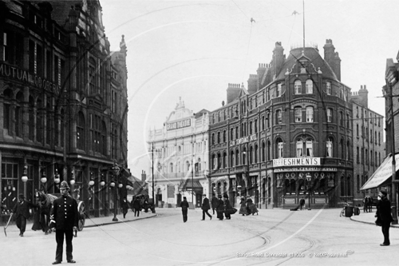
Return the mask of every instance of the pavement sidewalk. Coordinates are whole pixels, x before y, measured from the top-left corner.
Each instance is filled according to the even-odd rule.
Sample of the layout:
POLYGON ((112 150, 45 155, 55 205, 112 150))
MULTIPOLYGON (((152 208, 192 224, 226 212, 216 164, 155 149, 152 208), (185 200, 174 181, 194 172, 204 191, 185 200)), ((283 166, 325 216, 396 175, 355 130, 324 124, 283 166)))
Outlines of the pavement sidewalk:
MULTIPOLYGON (((375 218, 376 211, 375 207, 372 211, 373 212, 363 212, 363 210, 361 210, 360 214, 351 216, 350 219, 353 221, 369 224, 376 226, 375 224, 376 216, 375 218)), ((399 224, 391 224, 391 227, 395 228, 399 228, 399 224)))
MULTIPOLYGON (((114 215, 112 214, 108 215, 110 216, 92 217, 86 218, 84 228, 92 227, 101 226, 120 223, 132 222, 138 220, 146 219, 151 218, 157 216, 157 213, 153 213, 149 210, 146 214, 144 211, 141 211, 139 217, 135 217, 133 212, 129 211, 126 215, 125 219, 124 217, 123 219, 123 214, 118 214, 117 217, 118 221, 113 221, 114 215)), ((17 231, 20 230, 16 227, 15 222, 16 221, 11 221, 9 227, 6 229, 8 233, 9 232, 17 231)), ((31 230, 33 223, 33 222, 32 218, 27 221, 26 230, 31 230)))

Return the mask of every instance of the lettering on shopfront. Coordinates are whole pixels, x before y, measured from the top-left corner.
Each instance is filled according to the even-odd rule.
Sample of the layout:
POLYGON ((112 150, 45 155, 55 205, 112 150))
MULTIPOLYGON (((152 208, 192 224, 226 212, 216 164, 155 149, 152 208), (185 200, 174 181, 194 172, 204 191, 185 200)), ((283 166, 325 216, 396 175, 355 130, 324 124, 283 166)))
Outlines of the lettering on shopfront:
POLYGON ((187 119, 183 120, 171 123, 167 123, 166 126, 168 131, 170 130, 174 130, 182 128, 189 127, 191 126, 191 119, 187 119))
POLYGON ((327 168, 311 167, 294 167, 292 168, 280 168, 274 169, 275 174, 276 173, 287 172, 337 172, 337 168, 325 167, 327 168))
POLYGON ((0 76, 6 77, 9 78, 23 82, 28 83, 37 87, 43 89, 50 91, 59 91, 59 86, 52 82, 46 79, 39 76, 28 73, 28 71, 17 68, 3 63, 0 63, 0 76))
POLYGON ((274 167, 291 166, 312 165, 320 165, 320 158, 318 157, 310 157, 308 158, 290 158, 274 159, 273 161, 273 165, 274 167))

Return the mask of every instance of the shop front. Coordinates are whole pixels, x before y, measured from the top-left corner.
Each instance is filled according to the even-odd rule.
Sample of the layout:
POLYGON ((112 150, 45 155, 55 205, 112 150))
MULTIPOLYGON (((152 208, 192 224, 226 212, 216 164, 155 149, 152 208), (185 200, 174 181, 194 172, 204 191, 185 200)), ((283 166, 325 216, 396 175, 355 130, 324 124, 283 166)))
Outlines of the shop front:
POLYGON ((330 198, 329 191, 335 187, 335 180, 338 169, 334 167, 325 167, 320 165, 320 158, 313 158, 310 160, 300 160, 303 158, 290 158, 293 160, 287 159, 278 159, 274 162, 277 167, 273 169, 276 182, 276 207, 279 207, 289 209, 297 208, 301 202, 304 203, 303 208, 311 209, 312 208, 320 208, 329 205, 330 198), (282 162, 281 160, 287 160, 282 162))

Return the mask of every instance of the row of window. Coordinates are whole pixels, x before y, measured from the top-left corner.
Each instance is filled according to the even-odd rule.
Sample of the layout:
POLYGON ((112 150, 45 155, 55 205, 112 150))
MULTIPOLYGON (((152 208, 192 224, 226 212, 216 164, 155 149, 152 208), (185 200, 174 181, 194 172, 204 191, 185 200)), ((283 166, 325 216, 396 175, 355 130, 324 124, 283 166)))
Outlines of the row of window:
POLYGON ((368 149, 356 147, 356 162, 359 164, 365 164, 371 166, 377 166, 381 164, 381 155, 379 151, 378 154, 376 150, 374 153, 371 149, 369 153, 368 150, 368 149))
MULTIPOLYGON (((64 109, 55 110, 49 100, 45 105, 41 99, 34 101, 33 97, 29 96, 28 109, 28 121, 24 121, 24 96, 22 92, 18 92, 14 100, 13 100, 11 88, 4 91, 3 116, 3 127, 8 135, 23 138, 23 125, 28 124, 28 134, 27 136, 29 140, 38 142, 43 144, 52 145, 63 147, 64 145, 65 132, 64 127, 66 122, 64 109)), ((90 149, 105 155, 107 148, 106 125, 100 116, 93 114, 89 114, 89 128, 90 149)), ((77 128, 76 132, 77 144, 77 149, 85 150, 86 142, 85 132, 86 132, 86 121, 82 112, 79 112, 77 118, 77 128)), ((113 133, 113 142, 117 143, 116 130, 113 133)))
MULTIPOLYGON (((367 142, 373 143, 373 131, 374 130, 370 129, 370 132, 367 127, 361 126, 362 131, 361 136, 361 137, 366 139, 367 142)), ((374 141, 376 145, 381 145, 381 136, 379 131, 377 135, 377 131, 375 131, 374 134, 374 141)), ((357 123, 356 128, 356 137, 359 138, 359 126, 357 123)))
MULTIPOLYGON (((275 153, 273 158, 271 154, 272 150, 271 141, 263 142, 260 148, 255 144, 249 146, 249 153, 247 153, 246 148, 243 148, 242 152, 237 148, 230 152, 230 159, 226 151, 214 153, 212 155, 212 169, 216 170, 220 168, 234 167, 234 166, 264 162, 268 160, 279 158, 283 158, 284 152, 284 147, 285 143, 280 138, 276 140, 275 147, 275 153), (230 166, 228 166, 228 162, 230 162, 230 166), (261 150, 259 155, 259 148, 261 150), (260 155, 260 160, 258 159, 260 155)), ((300 136, 296 142, 296 157, 314 157, 314 147, 315 141, 308 136, 300 136)), ((349 140, 345 143, 342 138, 338 146, 338 151, 335 156, 343 159, 350 160, 351 158, 351 148, 349 140)), ((333 149, 334 145, 334 141, 331 137, 325 142, 326 148, 326 152, 325 156, 330 158, 334 157, 333 149)))

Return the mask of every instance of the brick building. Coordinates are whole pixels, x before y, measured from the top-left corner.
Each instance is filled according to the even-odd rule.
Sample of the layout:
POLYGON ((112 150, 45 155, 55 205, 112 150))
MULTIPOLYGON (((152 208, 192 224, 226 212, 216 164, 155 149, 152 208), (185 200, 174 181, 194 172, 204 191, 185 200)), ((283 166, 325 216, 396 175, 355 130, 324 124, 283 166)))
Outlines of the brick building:
POLYGON ((322 58, 317 47, 292 48, 287 58, 281 43, 276 43, 270 64, 260 64, 256 74, 251 74, 248 81, 248 89, 238 84, 229 84, 227 91, 227 103, 210 114, 210 149, 209 147, 211 188, 216 194, 228 194, 232 203, 236 203, 242 196, 251 197, 258 206, 269 208, 274 207, 291 208, 297 206, 301 199, 306 199, 306 204, 312 207, 337 206, 348 200, 354 200, 354 162, 353 147, 354 143, 353 124, 353 104, 351 100, 351 89, 341 82, 340 58, 331 40, 327 40, 324 46, 324 58, 322 58))
POLYGON ((0 195, 2 202, 2 213, 6 213, 13 205, 18 194, 22 193, 33 202, 35 190, 43 189, 51 193, 58 193, 57 181, 66 180, 71 183, 74 196, 85 202, 86 208, 92 215, 107 215, 107 210, 113 207, 113 191, 107 185, 111 179, 111 169, 114 161, 126 169, 127 145, 127 93, 126 46, 122 36, 120 51, 111 52, 109 43, 104 32, 100 2, 92 1, 0 1, 0 124, 0 150, 1 170, 0 195), (21 176, 27 177, 27 181, 22 183, 21 176))

